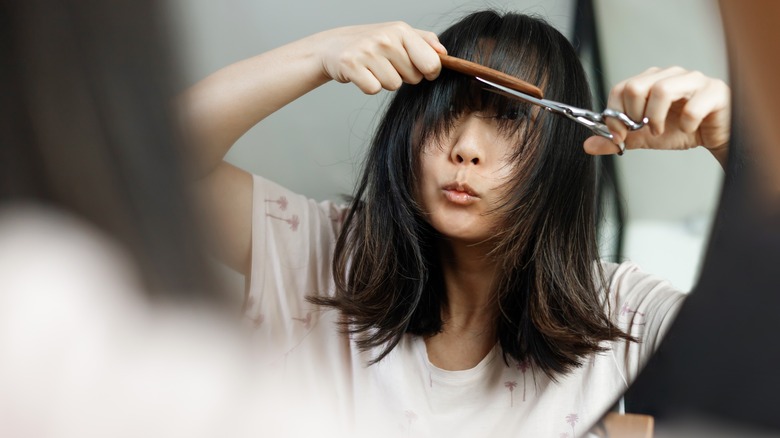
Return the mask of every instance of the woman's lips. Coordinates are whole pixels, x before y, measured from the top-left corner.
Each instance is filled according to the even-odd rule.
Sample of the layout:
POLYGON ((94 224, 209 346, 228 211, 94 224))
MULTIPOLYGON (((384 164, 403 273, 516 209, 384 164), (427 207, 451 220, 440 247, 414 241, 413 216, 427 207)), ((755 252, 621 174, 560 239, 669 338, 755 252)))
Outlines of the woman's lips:
POLYGON ((466 184, 452 183, 443 187, 444 196, 451 202, 460 205, 468 205, 474 203, 479 199, 479 195, 469 186, 466 184))

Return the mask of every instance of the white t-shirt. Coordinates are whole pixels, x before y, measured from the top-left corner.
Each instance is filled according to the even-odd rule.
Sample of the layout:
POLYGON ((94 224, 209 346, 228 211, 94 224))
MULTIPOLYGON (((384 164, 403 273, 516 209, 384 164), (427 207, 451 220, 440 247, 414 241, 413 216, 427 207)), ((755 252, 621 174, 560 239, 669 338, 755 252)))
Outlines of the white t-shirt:
POLYGON ((310 412, 325 413, 336 436, 350 430, 357 436, 440 437, 512 436, 561 438, 584 435, 622 394, 655 349, 685 296, 665 281, 640 271, 636 265, 603 263, 609 283, 612 318, 622 330, 640 339, 642 343, 614 342, 605 344, 610 350, 590 357, 583 365, 555 382, 526 364, 505 363, 498 344, 475 368, 461 371, 440 370, 429 362, 423 338, 407 334, 388 356, 375 365, 366 365, 376 352, 360 352, 352 340, 338 329, 339 314, 336 310, 319 308, 307 302, 305 296, 334 294, 335 287, 331 269, 334 247, 344 216, 344 209, 330 202, 317 203, 255 175, 254 190, 252 265, 247 312, 264 356, 260 372, 280 389, 278 412, 283 421, 306 421, 310 412))

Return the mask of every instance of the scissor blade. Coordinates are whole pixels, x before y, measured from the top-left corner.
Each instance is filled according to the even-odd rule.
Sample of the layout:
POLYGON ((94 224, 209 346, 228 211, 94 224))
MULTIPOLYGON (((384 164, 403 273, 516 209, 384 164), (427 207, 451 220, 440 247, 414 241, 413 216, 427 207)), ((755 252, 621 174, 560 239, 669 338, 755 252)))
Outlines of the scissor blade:
POLYGON ((545 99, 539 99, 518 91, 492 82, 476 76, 476 79, 494 88, 496 92, 525 101, 532 104, 537 105, 551 112, 559 114, 569 119, 586 127, 596 134, 611 140, 613 136, 606 124, 594 118, 592 112, 573 107, 553 101, 545 99))
POLYGON ((474 78, 504 93, 521 100, 544 108, 550 111, 558 113, 565 114, 566 110, 562 107, 556 104, 555 102, 544 99, 539 99, 527 94, 504 86, 485 79, 480 77, 476 77, 474 78))

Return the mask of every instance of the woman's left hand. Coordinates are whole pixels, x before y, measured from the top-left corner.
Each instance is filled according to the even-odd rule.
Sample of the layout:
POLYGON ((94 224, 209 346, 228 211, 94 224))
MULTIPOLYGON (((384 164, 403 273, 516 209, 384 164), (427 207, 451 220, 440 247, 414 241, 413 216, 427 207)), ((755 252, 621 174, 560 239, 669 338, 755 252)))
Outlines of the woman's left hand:
POLYGON ((655 67, 619 83, 611 90, 608 101, 608 107, 625 113, 634 120, 640 120, 644 117, 650 118, 648 125, 636 131, 629 131, 625 125, 615 119, 608 118, 606 122, 614 136, 614 141, 597 136, 587 139, 584 144, 585 151, 593 156, 619 153, 618 143, 625 142, 626 149, 684 150, 700 146, 707 148, 725 168, 730 135, 731 109, 730 89, 723 81, 708 77, 697 71, 688 71, 679 67, 661 69, 655 67))

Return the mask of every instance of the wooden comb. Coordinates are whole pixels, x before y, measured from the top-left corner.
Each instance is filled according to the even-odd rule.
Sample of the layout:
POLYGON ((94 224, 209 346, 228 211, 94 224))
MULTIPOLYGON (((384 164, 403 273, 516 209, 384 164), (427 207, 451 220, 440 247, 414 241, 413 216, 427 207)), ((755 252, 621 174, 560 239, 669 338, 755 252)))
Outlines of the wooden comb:
POLYGON ((543 99, 543 92, 537 87, 527 82, 510 75, 470 61, 443 54, 439 54, 441 60, 442 66, 451 70, 471 76, 477 76, 487 80, 538 98, 543 99))

